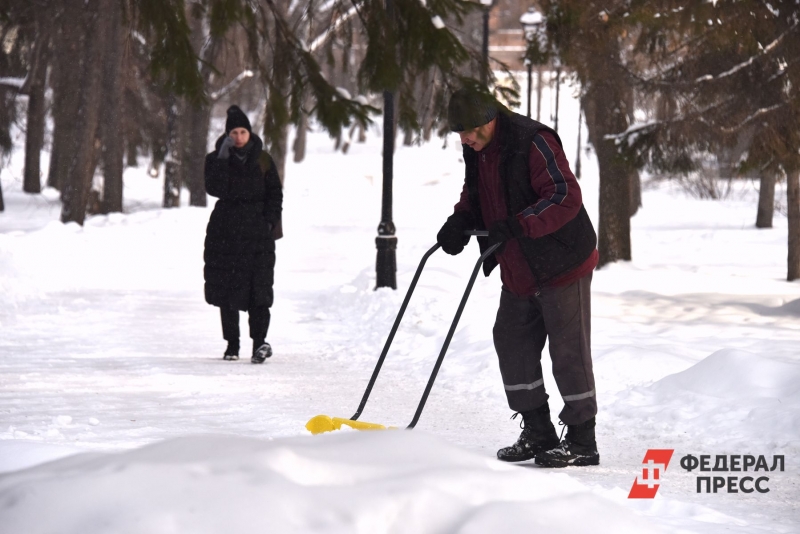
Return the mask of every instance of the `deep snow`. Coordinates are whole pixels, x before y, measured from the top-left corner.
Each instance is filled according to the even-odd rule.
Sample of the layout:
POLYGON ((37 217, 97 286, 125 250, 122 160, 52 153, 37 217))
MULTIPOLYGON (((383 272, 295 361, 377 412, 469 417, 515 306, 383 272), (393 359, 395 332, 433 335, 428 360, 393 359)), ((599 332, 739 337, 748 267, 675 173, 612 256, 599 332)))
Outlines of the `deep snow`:
MULTIPOLYGON (((202 244, 210 208, 159 209, 161 181, 147 177, 144 167, 126 170, 126 213, 89 218, 83 228, 57 223, 60 206, 53 190, 36 196, 21 194, 22 152, 17 150, 1 176, 6 206, 0 222, 0 533, 277 531, 284 532, 506 532, 539 528, 546 532, 799 532, 797 460, 800 449, 800 284, 785 282, 787 222, 779 213, 771 230, 754 229, 757 190, 748 181, 724 201, 695 200, 669 184, 648 184, 643 207, 632 220, 633 262, 613 264, 593 274, 593 349, 598 388, 600 467, 551 470, 503 465, 494 459, 495 450, 516 440, 519 429, 506 405, 490 335, 501 284, 497 273, 478 280, 416 430, 309 436, 302 426, 316 413, 348 417, 354 412, 418 262, 458 198, 463 171, 456 136, 420 147, 397 147, 394 216, 398 231, 398 291, 374 290, 375 234, 380 215, 380 139, 375 135, 343 156, 324 134, 314 134, 306 162, 288 167, 285 192, 284 239, 278 242, 275 304, 269 338, 276 355, 263 366, 220 360, 224 348, 216 310, 203 303, 202 244), (697 472, 687 473, 678 464, 684 455, 785 455, 785 472, 768 472, 770 493, 696 494, 697 472), (626 499, 648 447, 676 450, 654 501, 626 499)), ((438 253, 429 260, 362 419, 402 427, 410 421, 478 253, 474 242, 457 258, 438 253)), ((588 212, 597 221, 597 173, 593 154, 584 153, 582 187, 588 212)), ((561 132, 569 160, 574 162, 577 107, 565 99, 561 105, 561 132)), ((546 375, 554 415, 561 408, 554 382, 546 375)))

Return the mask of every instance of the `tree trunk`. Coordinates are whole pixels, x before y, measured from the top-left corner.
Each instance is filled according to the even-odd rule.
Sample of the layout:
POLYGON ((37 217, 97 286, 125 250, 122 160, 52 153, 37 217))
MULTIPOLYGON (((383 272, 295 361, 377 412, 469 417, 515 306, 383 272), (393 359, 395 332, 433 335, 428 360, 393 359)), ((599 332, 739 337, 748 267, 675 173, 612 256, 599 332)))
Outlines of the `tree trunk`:
POLYGON ((630 181, 627 169, 617 161, 617 152, 613 141, 602 140, 595 145, 597 155, 600 178, 598 235, 598 246, 600 254, 599 266, 620 260, 628 261, 632 259, 630 233, 630 181))
POLYGON ((204 105, 192 106, 186 113, 191 116, 191 126, 186 161, 187 172, 186 172, 188 188, 190 193, 190 206, 207 206, 207 198, 204 179, 204 163, 208 142, 210 115, 210 106, 204 105))
POLYGON ((296 131, 296 135, 293 144, 293 161, 298 164, 304 160, 306 152, 307 141, 308 119, 306 113, 301 113, 300 119, 296 131))
POLYGON ((584 98, 584 106, 589 138, 595 150, 598 162, 600 181, 598 235, 599 266, 619 260, 630 261, 632 256, 630 234, 631 186, 630 171, 617 156, 616 144, 613 140, 606 139, 606 135, 624 131, 627 126, 625 116, 616 109, 612 102, 620 102, 615 97, 616 89, 608 84, 596 84, 589 90, 584 98))
POLYGON ((179 109, 180 103, 178 97, 172 96, 169 103, 167 122, 167 152, 165 160, 164 181, 164 189, 162 206, 165 208, 180 207, 181 173, 180 165, 182 164, 180 151, 182 144, 180 138, 181 131, 179 117, 180 113, 179 109))
POLYGON ((2 183, 0 179, 0 212, 3 212, 4 210, 4 203, 2 189, 2 183))
POLYGON ((413 132, 410 130, 408 130, 404 132, 403 143, 404 146, 412 146, 413 144, 413 132))
POLYGON ((101 155, 104 179, 102 209, 103 213, 123 211, 123 175, 125 144, 123 132, 124 103, 123 94, 123 66, 125 54, 124 46, 125 32, 123 26, 121 2, 112 1, 112 10, 103 16, 107 16, 110 33, 107 40, 103 72, 103 113, 100 125, 102 148, 101 155))
MULTIPOLYGON (((633 217, 642 205, 641 182, 641 177, 638 169, 634 167, 629 167, 630 187, 630 203, 629 216, 633 217)), ((635 122, 635 95, 634 90, 630 89, 623 92, 627 98, 626 103, 626 112, 629 125, 635 122)))
POLYGON ((609 31, 596 33, 587 47, 592 51, 592 57, 585 60, 586 92, 583 101, 589 140, 594 147, 599 166, 599 209, 598 232, 599 266, 620 260, 630 261, 632 257, 630 232, 632 168, 619 157, 615 141, 608 137, 625 131, 628 126, 628 107, 632 100, 631 87, 626 84, 626 74, 616 65, 620 55, 619 42, 614 34, 609 31))
POLYGON ((636 169, 629 169, 630 181, 630 203, 629 216, 632 217, 637 213, 642 204, 641 177, 639 171, 636 169))
POLYGON ((41 172, 40 157, 44 142, 45 115, 46 111, 45 93, 46 77, 49 57, 50 29, 50 16, 40 16, 36 24, 37 33, 33 48, 31 63, 28 79, 28 91, 29 99, 28 103, 23 190, 28 193, 41 193, 41 172))
MULTIPOLYGON (((124 67, 122 71, 123 99, 122 130, 125 141, 125 167, 138 167, 138 157, 148 152, 144 149, 148 144, 142 132, 147 129, 148 123, 156 121, 157 112, 152 109, 151 96, 144 93, 143 88, 145 84, 139 69, 142 59, 137 55, 132 47, 127 46, 129 41, 126 41, 124 60, 124 67)), ((128 30, 125 35, 129 35, 128 30)))
POLYGON ((74 153, 74 142, 78 135, 76 128, 77 122, 77 112, 82 86, 80 76, 75 76, 75 72, 80 72, 84 63, 84 49, 87 33, 82 31, 83 25, 82 14, 84 9, 82 0, 71 0, 57 13, 54 26, 58 29, 54 36, 51 84, 53 91, 53 99, 52 114, 54 122, 54 130, 52 136, 51 154, 47 185, 63 191, 63 184, 67 175, 71 158, 74 153))
POLYGON ((786 170, 787 180, 788 244, 788 269, 787 280, 792 281, 800 279, 800 168, 795 168, 786 170))
POLYGON ((271 146, 270 153, 279 175, 281 184, 283 186, 285 179, 285 172, 287 155, 288 139, 288 125, 282 128, 279 139, 271 146))
POLYGON ((749 126, 741 130, 737 135, 736 143, 733 147, 720 150, 717 159, 718 173, 721 178, 730 180, 738 176, 742 176, 748 178, 754 178, 758 176, 758 173, 751 170, 743 174, 739 172, 738 164, 742 159, 742 157, 751 147, 756 130, 754 126, 749 126))
POLYGON ((193 118, 191 111, 191 105, 183 98, 181 97, 178 111, 177 122, 178 133, 176 154, 179 162, 178 168, 178 183, 181 189, 185 187, 189 189, 189 171, 191 167, 188 156, 191 144, 191 137, 193 118))
POLYGON ((79 105, 77 112, 75 149, 72 155, 62 192, 63 203, 61 217, 61 222, 76 222, 82 226, 85 219, 86 211, 93 174, 93 165, 95 157, 95 143, 97 135, 99 108, 96 103, 101 99, 102 85, 102 70, 103 50, 107 44, 108 28, 108 19, 105 15, 112 9, 111 3, 115 0, 89 0, 86 4, 84 25, 80 26, 87 29, 86 36, 85 61, 78 77, 81 82, 79 105))
MULTIPOLYGON (((139 145, 142 143, 141 138, 135 128, 132 128, 129 123, 132 119, 130 117, 131 113, 130 109, 123 117, 126 150, 125 159, 125 165, 128 167, 138 167, 138 161, 139 145)), ((128 99, 123 99, 127 102, 128 99)))
POLYGON ((762 170, 760 173, 760 184, 758 206, 756 224, 756 228, 773 228, 774 201, 776 178, 775 172, 770 170, 762 170))
MULTIPOLYGON (((189 205, 203 207, 207 205, 207 195, 205 190, 204 171, 204 159, 207 151, 211 110, 211 104, 206 102, 187 105, 184 109, 188 119, 186 126, 185 170, 184 177, 190 196, 189 205)), ((192 44, 196 54, 202 54, 201 74, 206 88, 210 85, 214 62, 219 46, 219 38, 206 35, 202 19, 194 16, 190 13, 187 4, 187 16, 192 32, 191 36, 192 44)))
POLYGON ((59 161, 60 149, 57 142, 59 131, 56 121, 54 120, 53 138, 52 143, 50 157, 50 162, 48 172, 47 186, 59 190, 61 189, 60 181, 58 177, 59 161))
MULTIPOLYGON (((288 83, 289 75, 289 58, 282 53, 288 45, 282 35, 278 34, 272 61, 273 78, 276 83, 270 88, 266 104, 263 140, 272 158, 282 185, 285 181, 285 171, 288 152, 288 117, 291 107, 288 83)), ((290 1, 282 0, 276 5, 283 18, 288 16, 290 1)), ((337 140, 337 151, 341 141, 341 131, 337 140)))

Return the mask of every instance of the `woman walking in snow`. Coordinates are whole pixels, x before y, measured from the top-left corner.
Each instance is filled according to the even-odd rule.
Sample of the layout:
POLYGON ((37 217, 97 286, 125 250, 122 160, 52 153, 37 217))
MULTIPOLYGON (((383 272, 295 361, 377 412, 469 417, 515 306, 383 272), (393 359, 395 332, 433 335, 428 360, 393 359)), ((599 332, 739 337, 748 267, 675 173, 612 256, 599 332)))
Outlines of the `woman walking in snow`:
POLYGON ((273 302, 273 288, 275 257, 275 239, 280 238, 280 225, 282 206, 282 190, 279 176, 270 156, 263 148, 262 140, 252 132, 249 119, 236 105, 227 110, 225 133, 216 141, 216 150, 206 155, 204 177, 207 194, 218 198, 207 227, 204 254, 205 299, 210 304, 220 308, 223 336, 228 344, 222 359, 239 360, 239 310, 249 313, 249 330, 253 343, 251 362, 259 364, 272 355, 272 349, 266 338, 270 321, 270 308, 273 302))

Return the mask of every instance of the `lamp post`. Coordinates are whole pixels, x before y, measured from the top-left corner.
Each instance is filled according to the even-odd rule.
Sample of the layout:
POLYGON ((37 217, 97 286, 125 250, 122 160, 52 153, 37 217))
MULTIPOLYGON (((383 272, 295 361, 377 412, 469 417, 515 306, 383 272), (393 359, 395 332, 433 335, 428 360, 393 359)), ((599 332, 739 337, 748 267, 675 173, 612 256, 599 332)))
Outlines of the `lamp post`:
POLYGON ((524 60, 527 70, 527 117, 530 118, 531 116, 531 104, 532 82, 532 63, 529 58, 526 57, 524 60))
MULTIPOLYGON (((544 37, 543 33, 544 23, 544 16, 534 7, 529 7, 528 11, 520 17, 520 22, 523 28, 525 39, 527 44, 524 58, 524 62, 527 68, 527 79, 528 83, 527 92, 527 116, 531 117, 532 70, 533 64, 541 65, 544 58, 544 37)), ((540 120, 541 97, 540 99, 540 92, 537 99, 537 120, 540 120)), ((541 87, 541 71, 539 70, 537 76, 537 89, 541 87)))
POLYGON ((396 290, 396 254, 397 238, 394 233, 396 229, 392 219, 392 200, 394 137, 394 94, 388 90, 384 92, 383 129, 383 172, 381 218, 376 239, 377 256, 376 263, 376 288, 388 287, 396 290))
POLYGON ((495 0, 480 0, 480 3, 484 6, 483 15, 483 36, 482 49, 483 67, 482 80, 484 87, 488 87, 489 61, 489 26, 490 12, 495 0))
MULTIPOLYGON (((376 265, 376 289, 383 287, 397 288, 396 277, 396 252, 397 238, 394 233, 396 229, 392 219, 392 209, 393 159, 395 142, 394 137, 394 93, 387 88, 384 92, 383 121, 383 146, 381 219, 377 231, 378 235, 375 240, 377 252, 376 265)), ((386 0, 386 8, 389 19, 393 19, 393 9, 392 0, 386 0)))
POLYGON ((558 128, 559 109, 560 91, 560 82, 561 66, 559 58, 556 56, 554 60, 556 71, 556 83, 555 106, 555 110, 554 125, 553 127, 557 132, 558 128))
POLYGON ((577 150, 575 168, 574 174, 577 179, 581 179, 581 126, 582 122, 581 120, 581 116, 583 112, 581 100, 579 98, 578 136, 577 141, 577 150))

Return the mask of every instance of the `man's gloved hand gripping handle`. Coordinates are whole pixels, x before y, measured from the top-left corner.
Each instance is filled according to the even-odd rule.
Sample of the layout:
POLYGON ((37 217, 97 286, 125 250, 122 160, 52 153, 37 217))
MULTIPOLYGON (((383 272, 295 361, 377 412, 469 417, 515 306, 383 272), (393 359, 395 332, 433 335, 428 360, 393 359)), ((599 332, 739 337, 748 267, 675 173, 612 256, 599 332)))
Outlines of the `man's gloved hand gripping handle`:
POLYGON ((471 215, 467 212, 459 211, 450 216, 444 224, 437 235, 437 242, 447 254, 456 255, 463 251, 464 247, 468 242, 471 236, 463 234, 465 231, 472 230, 474 226, 471 215))

